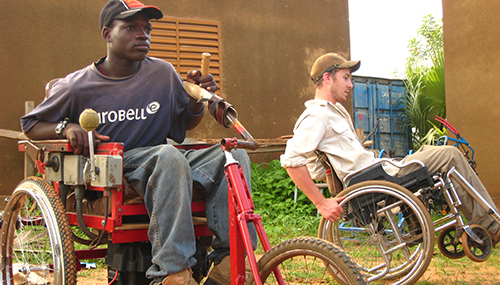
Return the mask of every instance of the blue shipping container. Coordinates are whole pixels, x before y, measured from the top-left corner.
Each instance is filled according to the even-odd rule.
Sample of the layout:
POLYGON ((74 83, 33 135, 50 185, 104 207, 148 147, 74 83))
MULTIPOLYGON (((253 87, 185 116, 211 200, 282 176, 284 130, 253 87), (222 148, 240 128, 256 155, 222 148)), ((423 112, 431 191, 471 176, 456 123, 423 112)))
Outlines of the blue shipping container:
POLYGON ((375 133, 368 139, 375 141, 371 148, 380 150, 384 149, 389 155, 397 157, 402 157, 406 155, 411 148, 411 142, 410 131, 408 127, 404 127, 402 120, 402 115, 404 112, 403 100, 406 95, 406 90, 403 80, 389 79, 359 76, 353 76, 354 87, 353 92, 354 127, 357 129, 363 129, 366 137, 373 131, 375 133))

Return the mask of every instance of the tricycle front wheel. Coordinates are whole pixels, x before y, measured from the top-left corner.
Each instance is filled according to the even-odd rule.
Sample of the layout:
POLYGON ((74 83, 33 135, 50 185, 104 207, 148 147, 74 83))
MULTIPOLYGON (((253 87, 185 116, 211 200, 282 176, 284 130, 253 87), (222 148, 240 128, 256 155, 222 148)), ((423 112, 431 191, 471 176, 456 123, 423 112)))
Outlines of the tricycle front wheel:
POLYGON ((5 262, 0 270, 0 279, 9 284, 76 284, 76 261, 70 226, 60 198, 54 188, 46 181, 37 177, 29 177, 22 181, 16 188, 10 198, 2 215, 2 223, 0 235, 1 257, 5 262))
POLYGON ((361 273, 358 265, 354 263, 348 255, 339 247, 331 243, 321 239, 310 237, 301 237, 284 241, 265 253, 258 263, 260 276, 263 284, 279 284, 273 273, 274 268, 279 268, 285 284, 368 284, 365 276, 361 273))

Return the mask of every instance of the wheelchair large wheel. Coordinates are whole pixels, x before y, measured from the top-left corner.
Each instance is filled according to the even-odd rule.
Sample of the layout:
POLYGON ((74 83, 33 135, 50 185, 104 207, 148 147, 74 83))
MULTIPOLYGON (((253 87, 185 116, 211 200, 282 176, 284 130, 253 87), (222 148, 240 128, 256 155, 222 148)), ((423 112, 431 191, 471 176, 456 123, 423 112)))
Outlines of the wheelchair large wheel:
POLYGON ((4 280, 5 284, 65 284, 69 285, 76 284, 76 261, 72 239, 72 233, 61 201, 54 188, 41 178, 31 177, 22 181, 13 192, 2 215, 2 225, 0 235, 2 266, 0 273, 0 280, 4 280))
POLYGON ((287 240, 279 244, 264 254, 258 263, 259 271, 263 284, 278 284, 273 272, 274 268, 278 268, 286 284, 368 284, 366 278, 360 273, 359 268, 343 250, 331 243, 323 240, 311 237, 303 237, 287 240), (334 276, 329 272, 335 272, 334 276))
POLYGON ((334 223, 322 219, 318 232, 318 236, 331 241, 343 248, 361 268, 364 273, 368 275, 368 281, 374 283, 378 280, 384 284, 413 284, 422 276, 432 259, 435 238, 432 220, 428 211, 418 197, 406 189, 394 183, 383 181, 368 181, 351 186, 337 195, 345 198, 340 204, 344 210, 342 218, 334 223))

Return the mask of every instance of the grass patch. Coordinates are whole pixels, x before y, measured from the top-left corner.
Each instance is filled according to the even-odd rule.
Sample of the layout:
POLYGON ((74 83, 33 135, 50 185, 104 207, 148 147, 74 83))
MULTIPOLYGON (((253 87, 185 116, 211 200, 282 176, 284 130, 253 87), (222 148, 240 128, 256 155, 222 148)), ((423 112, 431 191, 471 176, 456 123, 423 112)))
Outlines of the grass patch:
MULTIPOLYGON (((94 263, 96 266, 96 268, 106 268, 105 261, 102 257, 101 259, 92 259, 80 260, 77 262, 94 263)), ((71 226, 73 233, 74 233, 78 236, 83 239, 89 239, 80 229, 78 226, 71 226)), ((93 274, 92 270, 84 270, 82 265, 82 270, 78 271, 77 273, 77 277, 81 276, 82 277, 89 277, 93 274)), ((76 250, 88 250, 90 246, 74 242, 75 251, 76 250)), ((106 248, 107 246, 108 245, 105 244, 97 246, 97 248, 106 248)))

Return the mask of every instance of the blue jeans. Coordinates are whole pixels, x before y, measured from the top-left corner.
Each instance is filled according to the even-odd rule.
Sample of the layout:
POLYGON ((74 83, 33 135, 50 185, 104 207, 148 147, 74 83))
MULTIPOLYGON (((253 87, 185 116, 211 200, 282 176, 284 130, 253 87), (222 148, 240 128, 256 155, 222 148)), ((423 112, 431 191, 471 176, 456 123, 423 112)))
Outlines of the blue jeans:
MULTIPOLYGON (((124 175, 139 195, 143 196, 150 219, 148 234, 152 247, 152 265, 146 273, 147 278, 161 277, 184 270, 193 266, 196 262, 193 256, 196 250, 194 230, 191 213, 191 207, 193 183, 200 185, 205 191, 207 220, 209 229, 216 236, 212 244, 214 250, 211 254, 211 260, 219 259, 229 253, 228 187, 224 171, 225 157, 219 144, 209 148, 197 150, 182 150, 169 145, 160 145, 152 147, 144 147, 130 150, 124 153, 124 175)), ((244 150, 236 150, 231 153, 242 167, 250 190, 250 159, 244 150)), ((253 224, 250 228, 254 248, 256 248, 256 234, 253 224)))

